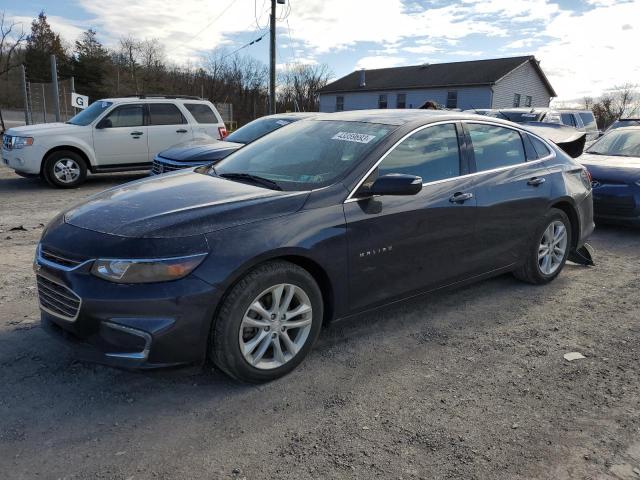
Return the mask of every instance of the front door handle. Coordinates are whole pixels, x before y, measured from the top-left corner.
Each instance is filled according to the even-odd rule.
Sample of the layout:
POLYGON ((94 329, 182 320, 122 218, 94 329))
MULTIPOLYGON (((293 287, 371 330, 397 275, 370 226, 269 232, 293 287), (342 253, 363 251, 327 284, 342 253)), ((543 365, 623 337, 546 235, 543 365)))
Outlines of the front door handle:
POLYGON ((187 130, 185 129, 180 129, 176 130, 176 133, 187 133, 187 130))
POLYGON ((143 132, 135 131, 130 133, 132 134, 130 135, 135 136, 139 136, 143 135, 143 132))
POLYGON ((546 179, 543 177, 532 177, 527 183, 528 185, 533 186, 538 186, 544 183, 545 183, 546 179))
POLYGON ((458 192, 449 198, 450 203, 456 203, 460 204, 464 202, 473 198, 473 193, 468 193, 458 192))

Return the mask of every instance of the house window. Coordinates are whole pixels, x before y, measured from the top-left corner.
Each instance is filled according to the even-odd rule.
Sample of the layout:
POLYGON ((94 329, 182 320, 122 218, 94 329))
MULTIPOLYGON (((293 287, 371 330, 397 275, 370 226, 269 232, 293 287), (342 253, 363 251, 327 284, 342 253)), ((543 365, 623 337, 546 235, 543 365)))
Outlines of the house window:
POLYGON ((385 94, 381 94, 380 96, 379 94, 378 107, 380 109, 387 109, 387 95, 385 94))
POLYGON ((405 109, 406 107, 406 94, 402 93, 403 94, 397 94, 396 108, 401 109, 405 109))
POLYGON ((447 96, 446 108, 457 108, 458 100, 458 92, 456 91, 448 91, 447 96))
POLYGON ((336 105, 335 110, 338 111, 343 111, 344 109, 344 97, 342 96, 337 96, 336 99, 336 105))
POLYGON ((532 97, 530 96, 526 96, 525 99, 525 107, 531 107, 532 105, 532 97))
POLYGON ((514 96, 513 107, 520 107, 521 97, 521 95, 516 93, 514 96))

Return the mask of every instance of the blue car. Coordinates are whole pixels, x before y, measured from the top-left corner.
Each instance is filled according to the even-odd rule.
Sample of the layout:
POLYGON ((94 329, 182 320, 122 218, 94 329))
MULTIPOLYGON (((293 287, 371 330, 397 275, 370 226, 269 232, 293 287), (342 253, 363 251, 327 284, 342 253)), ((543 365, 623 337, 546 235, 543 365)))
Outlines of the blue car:
POLYGON ((553 143, 521 125, 497 119, 453 112, 418 110, 377 110, 333 113, 303 120, 258 139, 211 167, 202 167, 151 177, 107 190, 58 215, 46 228, 38 246, 35 265, 43 328, 78 348, 80 356, 116 366, 146 368, 202 363, 207 359, 232 377, 247 382, 266 382, 291 372, 309 353, 324 324, 442 288, 460 286, 507 272, 530 284, 548 284, 559 275, 568 259, 580 261, 580 252, 593 229, 591 188, 587 171, 553 143))
POLYGON ((640 225, 640 127, 620 127, 609 131, 600 139, 588 148, 578 160, 591 172, 592 180, 594 207, 594 216, 597 220, 602 222, 640 225))
POLYGON ((295 112, 270 115, 255 120, 245 125, 232 133, 223 140, 217 140, 203 139, 176 145, 157 154, 153 161, 151 175, 154 175, 186 168, 193 168, 218 162, 233 152, 267 134, 289 124, 305 118, 310 118, 318 113, 295 112))

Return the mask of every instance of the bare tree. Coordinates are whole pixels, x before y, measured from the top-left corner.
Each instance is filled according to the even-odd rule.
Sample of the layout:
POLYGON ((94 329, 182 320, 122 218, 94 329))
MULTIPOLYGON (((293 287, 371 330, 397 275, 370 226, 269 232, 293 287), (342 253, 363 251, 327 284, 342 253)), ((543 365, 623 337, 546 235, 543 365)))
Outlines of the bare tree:
POLYGON ((133 37, 129 36, 120 38, 119 42, 120 46, 120 53, 126 60, 130 75, 130 77, 133 82, 136 94, 139 92, 137 73, 141 48, 141 42, 133 37))
POLYGON ((591 108, 601 129, 605 129, 615 121, 622 117, 629 117, 634 115, 640 111, 640 93, 638 90, 638 85, 628 83, 614 87, 601 96, 598 101, 594 102, 591 108))
POLYGON ((281 107, 288 110, 301 111, 318 111, 318 100, 317 91, 321 88, 326 85, 331 75, 329 68, 324 64, 318 64, 314 65, 306 64, 295 64, 288 67, 286 71, 280 76, 280 81, 281 87, 279 93, 279 100, 281 107))
POLYGON ((26 34, 20 24, 20 31, 16 31, 16 28, 19 24, 12 21, 10 22, 6 20, 5 13, 4 11, 0 13, 0 76, 6 74, 12 69, 18 66, 18 64, 12 61, 15 57, 15 53, 26 40, 26 34))

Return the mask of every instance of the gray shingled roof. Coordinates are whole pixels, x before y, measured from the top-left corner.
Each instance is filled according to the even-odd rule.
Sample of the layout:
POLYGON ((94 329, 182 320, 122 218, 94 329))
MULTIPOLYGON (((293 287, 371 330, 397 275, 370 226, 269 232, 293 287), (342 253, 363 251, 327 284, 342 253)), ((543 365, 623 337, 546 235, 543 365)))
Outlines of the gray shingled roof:
POLYGON ((528 61, 536 68, 552 96, 556 94, 534 56, 521 56, 516 57, 434 64, 430 64, 366 70, 366 84, 363 88, 359 86, 360 71, 355 71, 323 87, 318 93, 362 91, 444 87, 457 86, 491 85, 519 66, 528 61))

